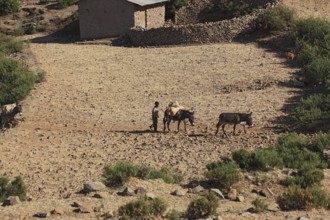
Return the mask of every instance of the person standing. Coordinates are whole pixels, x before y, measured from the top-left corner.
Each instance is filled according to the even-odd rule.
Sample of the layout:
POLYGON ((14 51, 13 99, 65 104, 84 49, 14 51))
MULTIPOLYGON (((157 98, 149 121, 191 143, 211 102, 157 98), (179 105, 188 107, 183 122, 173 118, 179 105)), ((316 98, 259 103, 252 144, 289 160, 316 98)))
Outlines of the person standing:
POLYGON ((155 105, 152 110, 152 120, 153 124, 149 127, 151 128, 153 127, 155 132, 157 132, 157 127, 159 115, 159 102, 157 101, 156 100, 155 105))

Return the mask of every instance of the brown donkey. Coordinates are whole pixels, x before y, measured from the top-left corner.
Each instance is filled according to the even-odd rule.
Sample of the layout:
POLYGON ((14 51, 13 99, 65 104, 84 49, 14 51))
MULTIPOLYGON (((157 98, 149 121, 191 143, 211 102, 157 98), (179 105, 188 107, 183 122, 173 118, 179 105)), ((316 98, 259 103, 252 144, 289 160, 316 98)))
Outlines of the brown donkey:
MULTIPOLYGON (((220 126, 222 126, 223 133, 227 136, 227 135, 224 128, 226 124, 234 124, 233 131, 234 136, 235 134, 236 125, 242 123, 240 122, 244 122, 251 127, 253 124, 251 114, 252 116, 252 112, 250 113, 221 113, 219 117, 219 120, 216 126, 217 128, 215 135, 217 134, 220 126)), ((244 124, 242 124, 242 125, 246 134, 246 130, 244 124)))

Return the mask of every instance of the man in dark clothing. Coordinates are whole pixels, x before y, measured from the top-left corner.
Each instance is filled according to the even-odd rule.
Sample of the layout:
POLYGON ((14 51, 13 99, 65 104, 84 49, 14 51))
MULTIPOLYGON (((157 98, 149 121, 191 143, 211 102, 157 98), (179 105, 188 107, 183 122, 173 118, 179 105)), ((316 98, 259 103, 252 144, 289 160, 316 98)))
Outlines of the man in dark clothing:
POLYGON ((155 132, 157 131, 157 127, 159 115, 159 111, 158 106, 159 108, 159 102, 157 101, 156 100, 155 105, 152 110, 152 118, 153 124, 149 127, 151 128, 153 127, 155 132))

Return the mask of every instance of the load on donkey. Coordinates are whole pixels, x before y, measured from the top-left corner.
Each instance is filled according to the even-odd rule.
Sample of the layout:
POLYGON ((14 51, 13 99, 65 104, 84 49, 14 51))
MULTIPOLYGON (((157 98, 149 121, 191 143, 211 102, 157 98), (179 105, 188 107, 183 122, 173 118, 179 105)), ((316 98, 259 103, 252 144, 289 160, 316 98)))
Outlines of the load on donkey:
POLYGON ((183 119, 184 123, 185 130, 186 132, 186 123, 187 125, 186 119, 188 119, 191 125, 194 126, 194 111, 191 111, 187 110, 176 101, 174 102, 170 102, 168 106, 164 112, 164 116, 163 120, 164 126, 164 132, 166 129, 166 123, 168 131, 170 131, 170 129, 169 125, 172 120, 174 121, 178 121, 178 132, 180 129, 180 124, 183 119))

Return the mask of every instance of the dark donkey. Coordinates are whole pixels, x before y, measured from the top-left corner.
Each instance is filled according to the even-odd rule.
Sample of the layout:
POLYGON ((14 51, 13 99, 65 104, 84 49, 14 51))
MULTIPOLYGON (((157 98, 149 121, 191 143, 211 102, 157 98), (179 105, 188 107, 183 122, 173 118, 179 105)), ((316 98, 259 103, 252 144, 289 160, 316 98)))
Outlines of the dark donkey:
MULTIPOLYGON (((227 135, 224 128, 226 124, 234 124, 233 131, 234 136, 235 134, 236 125, 242 123, 240 122, 245 122, 251 127, 253 124, 251 114, 252 116, 252 112, 247 114, 245 113, 221 113, 219 117, 219 120, 216 126, 217 128, 215 135, 217 134, 220 126, 222 126, 223 133, 227 136, 227 135)), ((246 130, 244 124, 242 124, 244 129, 245 134, 246 132, 246 130)))
POLYGON ((170 114, 170 110, 171 109, 167 108, 164 113, 163 124, 164 122, 164 132, 166 129, 166 123, 167 125, 168 131, 170 131, 170 129, 169 125, 172 120, 174 121, 178 121, 178 132, 180 129, 180 124, 183 119, 184 122, 185 130, 186 132, 186 120, 184 119, 188 119, 191 125, 194 126, 194 114, 193 110, 192 112, 188 110, 180 110, 174 115, 176 116, 171 116, 170 114))

